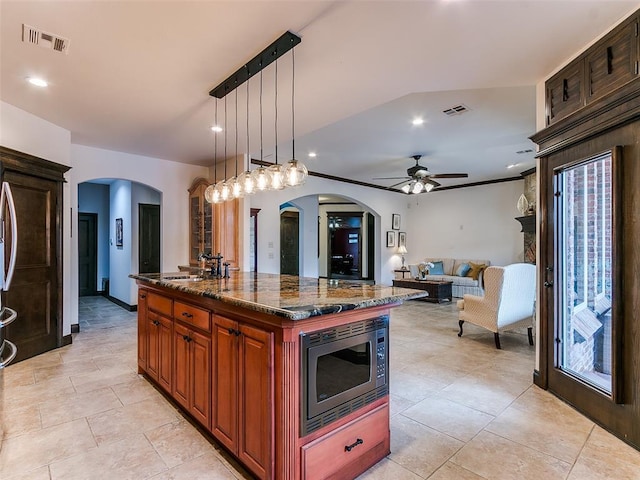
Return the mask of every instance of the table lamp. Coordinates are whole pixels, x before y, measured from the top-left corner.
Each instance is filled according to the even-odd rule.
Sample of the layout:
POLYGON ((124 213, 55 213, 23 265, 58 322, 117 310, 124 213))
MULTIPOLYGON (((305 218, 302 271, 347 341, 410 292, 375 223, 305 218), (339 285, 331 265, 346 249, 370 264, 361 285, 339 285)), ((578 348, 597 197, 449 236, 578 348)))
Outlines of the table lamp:
POLYGON ((407 269, 405 263, 405 255, 407 252, 406 246, 402 245, 398 247, 398 253, 402 254, 401 255, 402 263, 401 270, 405 270, 407 269))

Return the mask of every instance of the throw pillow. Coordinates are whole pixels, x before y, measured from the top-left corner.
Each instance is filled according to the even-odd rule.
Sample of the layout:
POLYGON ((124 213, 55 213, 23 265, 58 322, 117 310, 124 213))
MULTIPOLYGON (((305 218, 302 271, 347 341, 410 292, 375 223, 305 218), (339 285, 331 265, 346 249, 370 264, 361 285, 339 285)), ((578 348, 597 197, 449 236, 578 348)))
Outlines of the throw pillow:
POLYGON ((475 280, 478 280, 478 278, 480 274, 487 266, 486 264, 476 264, 472 262, 469 262, 470 269, 468 271, 466 276, 471 277, 475 280))
POLYGON ((471 268, 468 263, 461 263, 457 268, 455 274, 456 276, 465 277, 471 268))
POLYGON ((429 274, 432 275, 444 275, 443 265, 443 261, 438 261, 434 262, 431 263, 433 263, 433 267, 429 268, 429 274))

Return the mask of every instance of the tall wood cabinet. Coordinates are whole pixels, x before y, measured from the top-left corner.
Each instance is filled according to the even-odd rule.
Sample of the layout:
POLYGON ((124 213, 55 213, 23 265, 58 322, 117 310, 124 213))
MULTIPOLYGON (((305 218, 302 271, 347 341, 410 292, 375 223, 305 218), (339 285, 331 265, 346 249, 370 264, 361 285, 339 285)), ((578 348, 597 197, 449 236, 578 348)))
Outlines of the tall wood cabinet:
POLYGON ((199 263, 198 259, 199 253, 214 254, 221 253, 225 262, 229 262, 231 267, 239 267, 239 200, 236 199, 213 205, 208 203, 205 198, 204 193, 210 182, 203 178, 196 178, 189 189, 189 264, 196 267, 199 263))
MULTIPOLYGON (((9 291, 3 293, 3 304, 17 311, 18 318, 6 328, 5 336, 18 347, 16 362, 61 346, 71 341, 71 337, 63 338, 62 251, 63 186, 64 174, 71 168, 4 147, 0 147, 0 174, 2 181, 8 182, 11 187, 16 208, 18 239, 15 272, 9 291)), ((7 244, 11 244, 12 231, 7 227, 6 238, 7 244)))

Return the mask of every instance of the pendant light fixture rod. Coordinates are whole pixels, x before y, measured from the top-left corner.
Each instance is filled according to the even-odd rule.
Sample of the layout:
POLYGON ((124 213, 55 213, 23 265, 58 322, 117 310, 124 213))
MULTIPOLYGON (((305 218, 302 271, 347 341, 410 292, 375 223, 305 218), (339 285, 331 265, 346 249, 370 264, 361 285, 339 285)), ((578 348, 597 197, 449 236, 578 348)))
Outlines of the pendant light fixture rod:
POLYGON ((225 102, 224 107, 225 105, 224 118, 225 130, 224 161, 224 179, 225 183, 227 179, 227 131, 227 99, 225 96, 225 102))
POLYGON ((275 106, 274 104, 275 110, 275 165, 278 165, 278 63, 276 58, 275 65, 275 83, 274 99, 275 106))
POLYGON ((222 98, 263 69, 301 42, 301 38, 289 31, 287 31, 271 44, 222 82, 209 92, 208 94, 217 98, 222 98))
POLYGON ((292 93, 292 99, 291 103, 292 109, 292 159, 295 159, 295 99, 295 49, 293 48, 294 44, 291 49, 292 53, 292 85, 291 89, 292 93))
POLYGON ((235 163, 235 176, 237 180, 238 174, 238 164, 237 160, 238 154, 238 97, 237 88, 235 91, 235 163))
MULTIPOLYGON (((218 181, 217 174, 217 132, 214 132, 214 184, 218 181)), ((218 101, 216 98, 215 109, 215 125, 218 126, 218 101)))

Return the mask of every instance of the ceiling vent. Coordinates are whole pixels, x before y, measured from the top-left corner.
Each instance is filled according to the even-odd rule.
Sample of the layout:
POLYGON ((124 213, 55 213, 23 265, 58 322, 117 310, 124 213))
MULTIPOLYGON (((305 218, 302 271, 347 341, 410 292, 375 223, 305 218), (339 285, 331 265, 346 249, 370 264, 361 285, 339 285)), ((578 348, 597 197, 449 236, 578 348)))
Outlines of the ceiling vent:
POLYGON ((469 111, 469 108, 463 104, 460 104, 444 110, 442 112, 448 116, 452 116, 461 114, 466 112, 469 111))
POLYGON ((31 26, 23 24, 22 41, 28 43, 32 44, 66 54, 68 54, 69 40, 60 36, 46 32, 31 26))
POLYGON ((526 150, 521 150, 516 152, 516 154, 522 154, 531 153, 534 151, 531 149, 524 149, 526 150))

